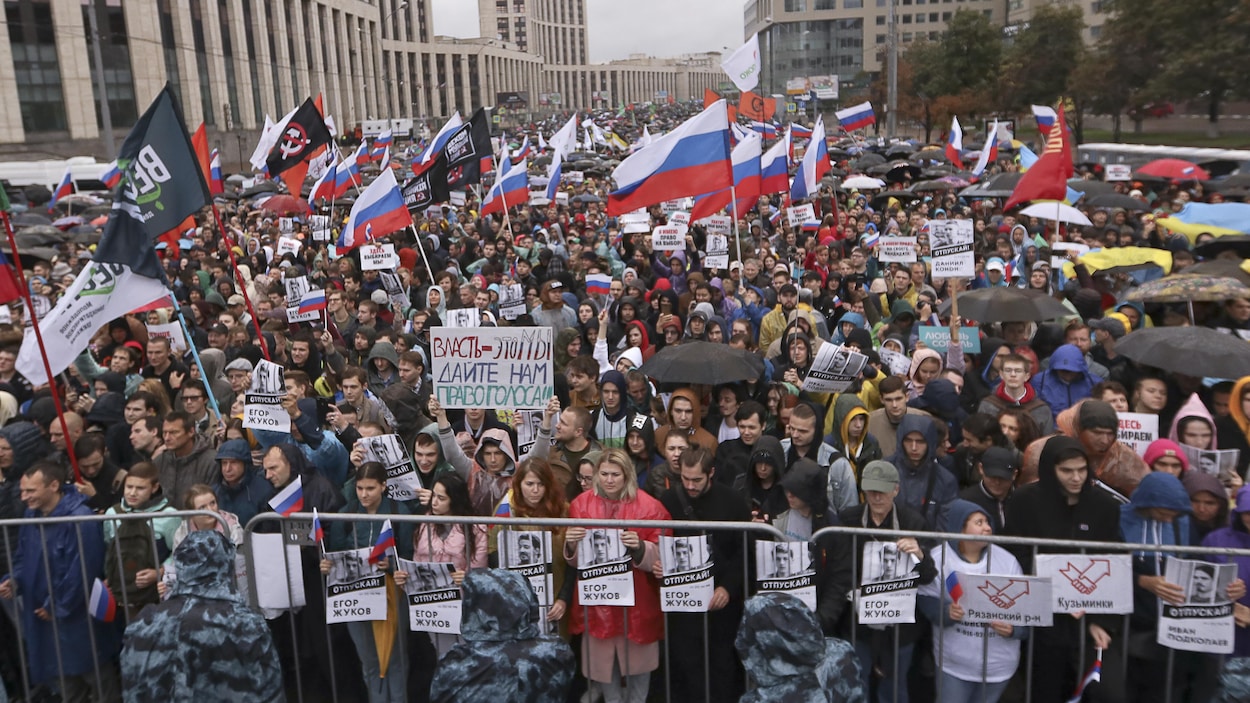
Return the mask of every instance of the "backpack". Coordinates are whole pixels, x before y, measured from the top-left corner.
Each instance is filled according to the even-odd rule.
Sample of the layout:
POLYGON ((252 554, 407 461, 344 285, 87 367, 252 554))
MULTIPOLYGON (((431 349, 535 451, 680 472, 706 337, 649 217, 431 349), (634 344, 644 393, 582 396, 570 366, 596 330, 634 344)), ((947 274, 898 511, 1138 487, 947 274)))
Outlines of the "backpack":
MULTIPOLYGON (((117 522, 113 543, 106 547, 105 573, 111 590, 116 594, 119 605, 128 602, 133 613, 136 606, 159 603, 159 594, 155 583, 145 588, 138 588, 135 584, 135 577, 138 572, 147 569, 158 569, 171 552, 162 539, 157 539, 151 520, 122 520, 117 522)), ((113 510, 117 513, 123 513, 120 502, 113 510)))

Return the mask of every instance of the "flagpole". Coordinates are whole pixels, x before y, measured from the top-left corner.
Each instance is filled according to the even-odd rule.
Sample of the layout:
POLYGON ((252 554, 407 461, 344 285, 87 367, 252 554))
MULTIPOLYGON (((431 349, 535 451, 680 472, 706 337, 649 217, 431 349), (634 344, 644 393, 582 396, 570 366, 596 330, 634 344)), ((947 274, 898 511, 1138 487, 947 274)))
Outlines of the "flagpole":
POLYGON ((239 283, 239 290, 243 297, 257 335, 257 338, 265 360, 271 360, 269 349, 262 333, 257 314, 247 291, 247 283, 243 278, 238 268, 236 256, 233 250, 234 242, 228 231, 223 225, 216 202, 212 200, 211 207, 215 222, 222 235, 235 276, 239 283))
POLYGON ((13 265, 21 286, 21 294, 29 312, 32 326, 40 351, 49 387, 66 446, 66 451, 73 469, 76 483, 82 483, 83 479, 74 450, 60 397, 55 386, 54 379, 36 312, 22 266, 13 228, 7 210, 0 210, 0 215, 3 219, 7 238, 13 255, 13 265))
POLYGON ((736 186, 731 185, 731 200, 730 211, 733 223, 734 233, 737 249, 737 261, 741 263, 742 259, 741 244, 737 212, 736 193, 736 186))
POLYGON ((211 381, 205 372, 205 368, 200 358, 195 341, 190 333, 184 317, 183 309, 176 297, 171 294, 170 298, 174 304, 174 309, 188 346, 192 354, 195 364, 199 368, 201 379, 204 384, 209 406, 218 422, 222 419, 218 404, 211 387, 211 381))
POLYGON ((422 236, 414 225, 409 225, 416 240, 417 247, 427 268, 427 272, 430 278, 430 284, 434 285, 434 273, 427 254, 424 250, 424 244, 422 236))

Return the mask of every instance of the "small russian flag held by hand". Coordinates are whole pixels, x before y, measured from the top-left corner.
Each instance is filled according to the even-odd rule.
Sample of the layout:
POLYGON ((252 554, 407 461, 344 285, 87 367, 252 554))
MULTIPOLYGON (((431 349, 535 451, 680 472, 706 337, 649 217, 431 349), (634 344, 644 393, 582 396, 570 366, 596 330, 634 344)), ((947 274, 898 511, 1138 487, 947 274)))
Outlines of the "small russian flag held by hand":
POLYGON ((269 505, 278 513, 286 517, 303 510, 302 478, 298 476, 269 501, 269 505))
POLYGON ((587 274, 586 279, 586 293, 592 295, 596 294, 605 295, 610 295, 610 284, 612 280, 611 276, 604 274, 587 274))
POLYGON ((1077 688, 1072 697, 1068 699, 1068 703, 1080 703, 1085 691, 1089 684, 1102 681, 1101 680, 1102 649, 1097 649, 1096 658, 1084 677, 1078 684, 1077 688))
POLYGON ((962 587, 958 579, 958 572, 952 571, 945 579, 946 588, 953 602, 958 603, 962 597, 963 591, 962 587))
POLYGON ((103 622, 110 623, 114 621, 116 614, 116 601, 112 593, 100 578, 96 578, 92 587, 89 606, 91 616, 103 622))
POLYGON ((316 509, 314 507, 313 514, 313 519, 311 535, 310 535, 314 541, 320 544, 324 542, 324 532, 316 509))
POLYGON ((327 300, 324 288, 313 288, 303 294, 298 307, 298 313, 306 313, 319 311, 327 309, 327 300))
POLYGON ((396 543, 390 520, 386 520, 371 552, 368 559, 369 563, 374 564, 378 563, 385 557, 387 550, 396 548, 396 543))

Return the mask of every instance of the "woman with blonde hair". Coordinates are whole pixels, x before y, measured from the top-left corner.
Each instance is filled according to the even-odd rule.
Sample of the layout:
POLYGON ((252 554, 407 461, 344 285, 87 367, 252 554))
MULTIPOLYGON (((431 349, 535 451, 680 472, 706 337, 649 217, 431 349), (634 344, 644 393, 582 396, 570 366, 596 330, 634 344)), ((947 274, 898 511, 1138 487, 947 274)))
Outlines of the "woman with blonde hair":
MULTIPOLYGON (((658 585, 650 571, 659 557, 658 544, 660 531, 655 528, 626 528, 620 532, 620 541, 630 559, 635 603, 633 607, 583 606, 576 594, 569 631, 584 635, 581 650, 583 672, 607 703, 646 700, 650 674, 659 666, 659 640, 664 632, 663 616, 660 611, 658 585)), ((638 489, 633 461, 623 449, 609 449, 604 452, 593 477, 592 488, 576 497, 569 508, 569 517, 633 521, 670 519, 668 512, 659 501, 638 489)), ((572 565, 577 563, 579 547, 588 532, 584 527, 571 527, 565 535, 564 556, 572 565)))

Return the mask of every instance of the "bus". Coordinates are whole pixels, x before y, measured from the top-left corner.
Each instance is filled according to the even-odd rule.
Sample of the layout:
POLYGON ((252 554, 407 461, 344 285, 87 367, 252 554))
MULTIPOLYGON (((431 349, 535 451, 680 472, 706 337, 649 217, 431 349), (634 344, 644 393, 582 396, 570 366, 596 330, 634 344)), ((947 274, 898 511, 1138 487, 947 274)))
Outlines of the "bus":
POLYGON ((1201 166, 1215 178, 1236 173, 1250 173, 1250 150, 1113 143, 1086 143, 1077 146, 1076 163, 1081 164, 1128 164, 1135 169, 1151 161, 1167 158, 1181 159, 1201 166))
POLYGON ((96 161, 93 157, 80 156, 61 160, 55 160, 0 162, 0 180, 6 181, 10 186, 18 189, 33 185, 40 185, 54 191, 68 167, 77 192, 105 191, 109 190, 100 179, 110 164, 96 161))

